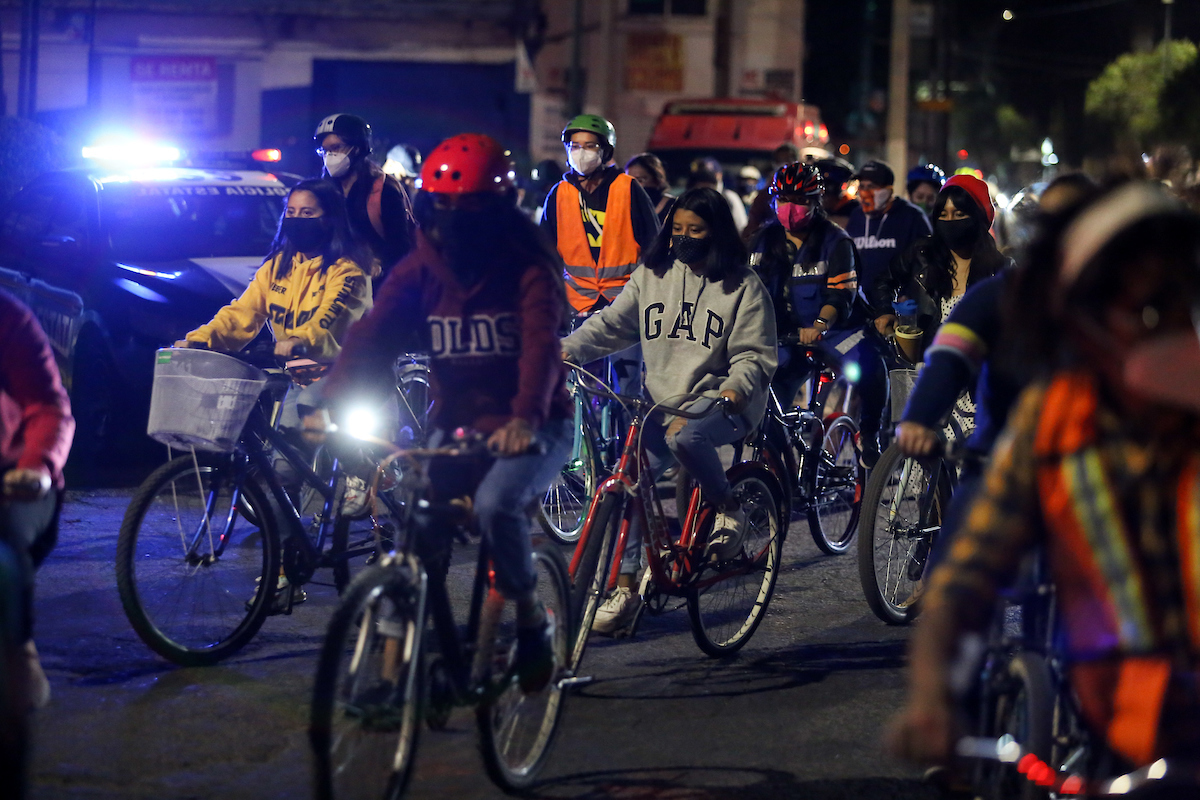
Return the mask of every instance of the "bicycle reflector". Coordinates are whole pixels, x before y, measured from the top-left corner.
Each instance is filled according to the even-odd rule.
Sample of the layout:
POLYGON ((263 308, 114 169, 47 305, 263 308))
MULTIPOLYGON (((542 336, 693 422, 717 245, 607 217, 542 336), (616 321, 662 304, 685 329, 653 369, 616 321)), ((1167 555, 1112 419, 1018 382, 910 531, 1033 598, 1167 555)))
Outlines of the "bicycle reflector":
POLYGON ((282 158, 282 152, 278 149, 258 149, 251 152, 251 158, 256 161, 263 162, 279 162, 282 158))

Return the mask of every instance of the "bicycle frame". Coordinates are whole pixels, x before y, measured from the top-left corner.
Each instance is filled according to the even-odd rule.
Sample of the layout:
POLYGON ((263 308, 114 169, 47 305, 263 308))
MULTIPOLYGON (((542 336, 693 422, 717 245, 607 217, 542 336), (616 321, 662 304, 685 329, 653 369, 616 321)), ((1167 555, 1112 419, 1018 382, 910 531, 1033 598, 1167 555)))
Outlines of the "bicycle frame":
POLYGON ((623 450, 614 473, 601 483, 593 497, 569 567, 569 574, 575 576, 590 536, 605 534, 594 531, 596 514, 603 499, 610 495, 622 496, 620 529, 613 549, 611 566, 601 565, 597 569, 609 568, 608 587, 615 587, 631 526, 638 519, 646 533, 643 544, 650 571, 658 590, 670 595, 683 596, 688 590, 701 589, 747 571, 750 567, 725 570, 709 579, 699 580, 704 554, 699 548, 699 532, 711 512, 701 508, 701 494, 698 486, 693 487, 685 514, 680 515, 681 527, 678 538, 672 537, 653 481, 647 469, 649 456, 640 444, 641 430, 646 421, 645 413, 636 412, 628 429, 623 450))

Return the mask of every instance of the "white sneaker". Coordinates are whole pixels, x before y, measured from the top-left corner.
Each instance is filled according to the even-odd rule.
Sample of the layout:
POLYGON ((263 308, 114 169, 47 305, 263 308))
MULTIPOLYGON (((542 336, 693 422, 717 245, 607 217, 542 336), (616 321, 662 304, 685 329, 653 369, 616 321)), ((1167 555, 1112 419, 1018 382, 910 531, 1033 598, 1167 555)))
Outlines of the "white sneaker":
POLYGON ((746 531, 747 513, 740 507, 732 512, 719 511, 716 516, 707 551, 708 555, 719 561, 728 561, 740 554, 746 531))
POLYGON ((346 516, 352 518, 362 515, 367 508, 369 494, 367 485, 365 480, 356 476, 349 476, 345 480, 341 513, 346 516))
POLYGON ((618 586, 597 611, 591 630, 596 633, 610 635, 625 626, 634 619, 641 605, 641 598, 629 588, 618 586))

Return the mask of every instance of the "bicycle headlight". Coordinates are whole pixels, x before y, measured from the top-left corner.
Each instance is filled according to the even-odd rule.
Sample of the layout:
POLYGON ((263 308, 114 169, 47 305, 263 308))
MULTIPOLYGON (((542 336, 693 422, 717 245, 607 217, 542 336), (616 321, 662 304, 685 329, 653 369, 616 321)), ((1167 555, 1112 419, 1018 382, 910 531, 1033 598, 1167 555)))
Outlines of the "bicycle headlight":
POLYGON ((370 409, 359 407, 348 412, 345 418, 343 429, 351 436, 361 439, 369 439, 375 436, 379 427, 379 419, 377 414, 370 409))

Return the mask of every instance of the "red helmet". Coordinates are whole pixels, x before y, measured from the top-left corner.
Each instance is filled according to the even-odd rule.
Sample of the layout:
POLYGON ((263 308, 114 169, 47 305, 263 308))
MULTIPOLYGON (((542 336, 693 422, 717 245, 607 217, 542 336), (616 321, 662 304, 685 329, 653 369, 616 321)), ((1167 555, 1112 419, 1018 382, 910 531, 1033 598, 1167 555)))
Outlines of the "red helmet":
POLYGON ((501 193, 514 189, 514 172, 506 151, 497 141, 483 134, 460 134, 445 140, 429 153, 422 168, 420 188, 426 192, 452 194, 487 193, 501 193))
POLYGON ((810 200, 819 200, 824 194, 824 182, 819 168, 814 163, 794 163, 782 166, 778 169, 773 177, 768 190, 769 195, 772 199, 782 196, 797 196, 804 197, 810 200))

